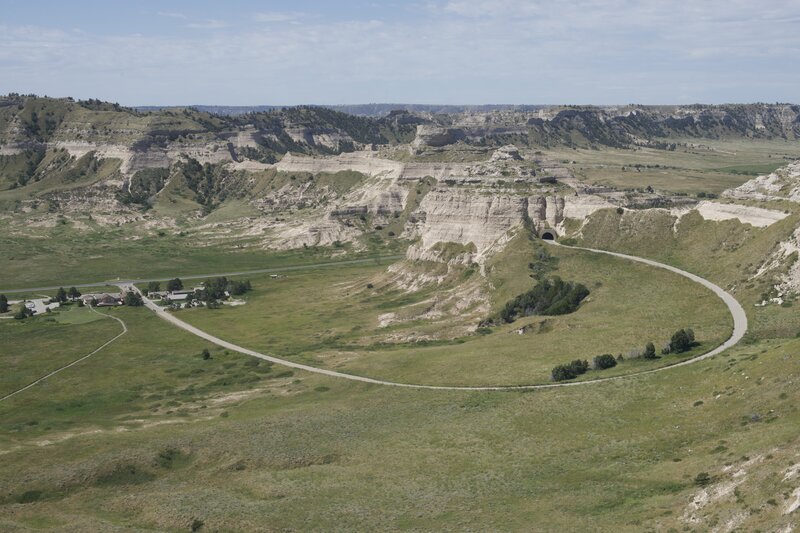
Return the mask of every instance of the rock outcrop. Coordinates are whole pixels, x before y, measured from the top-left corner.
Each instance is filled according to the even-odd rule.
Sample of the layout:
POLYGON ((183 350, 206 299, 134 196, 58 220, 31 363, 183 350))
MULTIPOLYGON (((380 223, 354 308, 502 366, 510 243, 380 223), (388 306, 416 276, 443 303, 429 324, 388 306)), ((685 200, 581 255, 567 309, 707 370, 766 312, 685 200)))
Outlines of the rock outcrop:
POLYGON ((723 192, 724 197, 733 199, 756 200, 768 201, 773 200, 787 200, 800 203, 800 161, 796 161, 774 172, 750 180, 738 187, 723 192))
POLYGON ((411 146, 416 149, 427 147, 440 147, 452 144, 464 138, 465 134, 463 130, 455 128, 447 128, 428 125, 418 125, 415 138, 411 146))

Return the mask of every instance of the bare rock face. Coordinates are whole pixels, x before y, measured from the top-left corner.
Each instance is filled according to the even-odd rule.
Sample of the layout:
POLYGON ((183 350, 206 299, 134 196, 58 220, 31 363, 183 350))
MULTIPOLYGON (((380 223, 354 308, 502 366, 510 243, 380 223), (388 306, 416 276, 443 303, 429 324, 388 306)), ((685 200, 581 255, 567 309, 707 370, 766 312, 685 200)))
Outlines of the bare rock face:
MULTIPOLYGON (((778 243, 776 247, 764 260, 752 279, 759 279, 779 272, 773 287, 772 297, 757 305, 781 304, 788 295, 800 293, 800 261, 796 260, 800 252, 800 227, 795 229, 789 238, 778 243)), ((763 175, 748 181, 736 188, 724 191, 723 198, 768 201, 782 200, 800 203, 800 161, 796 161, 767 175, 763 175)), ((714 220, 729 218, 737 218, 743 223, 748 223, 757 227, 766 227, 789 216, 788 212, 778 210, 735 204, 721 204, 714 202, 701 202, 698 206, 698 210, 704 218, 714 220)))
POLYGON ((331 220, 323 220, 315 223, 306 224, 300 223, 280 228, 271 244, 277 249, 290 249, 316 245, 327 246, 339 242, 353 241, 360 233, 356 230, 331 220))
POLYGON ((413 148, 417 149, 425 147, 440 147, 452 144, 465 137, 464 131, 460 129, 450 128, 445 128, 427 125, 418 125, 415 138, 412 144, 413 148))
POLYGON ((352 146, 356 143, 350 136, 334 129, 324 128, 287 127, 285 131, 290 138, 296 143, 313 147, 320 146, 336 151, 340 150, 345 146, 352 146))
POLYGON ((494 162, 501 161, 519 161, 523 159, 517 147, 513 145, 507 145, 502 147, 495 150, 491 157, 490 161, 494 162))
POLYGON ((407 255, 408 259, 463 263, 484 263, 489 256, 500 251, 516 231, 524 230, 527 222, 536 234, 550 228, 562 235, 566 218, 583 219, 598 210, 616 206, 601 197, 591 195, 577 196, 564 196, 545 192, 541 195, 525 196, 510 192, 498 192, 487 189, 467 187, 448 187, 432 191, 425 197, 418 210, 412 214, 404 236, 412 238, 419 237, 420 241, 409 248, 407 255), (453 254, 453 247, 447 248, 450 254, 443 254, 442 244, 461 245, 461 253, 453 254))
POLYGON ((735 204, 726 204, 718 202, 704 201, 698 204, 695 208, 704 219, 716 221, 736 219, 745 224, 749 224, 755 227, 767 227, 789 216, 789 214, 782 211, 751 206, 735 204))
POLYGON ((421 259, 436 260, 437 254, 436 246, 440 243, 454 243, 472 247, 458 261, 465 262, 482 262, 495 249, 499 249, 509 239, 511 230, 521 227, 527 216, 528 201, 525 197, 508 194, 480 194, 473 190, 464 189, 448 190, 432 190, 423 200, 418 210, 425 215, 417 214, 420 224, 410 231, 419 234, 420 242, 410 247, 408 253, 408 259, 421 259))
POLYGON ((761 176, 748 181, 736 188, 725 191, 723 197, 735 199, 758 200, 787 200, 800 203, 800 161, 796 161, 770 174, 761 176))
POLYGON ((315 174, 323 172, 334 173, 349 170, 372 176, 382 175, 388 177, 395 177, 399 178, 403 170, 403 163, 375 157, 371 152, 354 152, 326 158, 298 156, 288 153, 274 166, 278 171, 289 172, 307 172, 315 174))

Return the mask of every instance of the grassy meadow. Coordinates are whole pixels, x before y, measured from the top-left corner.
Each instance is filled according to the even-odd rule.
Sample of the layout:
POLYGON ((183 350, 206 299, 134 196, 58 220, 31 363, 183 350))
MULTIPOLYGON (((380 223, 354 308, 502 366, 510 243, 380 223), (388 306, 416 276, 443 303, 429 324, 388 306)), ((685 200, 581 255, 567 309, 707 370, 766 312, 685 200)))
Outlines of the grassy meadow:
POLYGON ((576 176, 591 183, 625 189, 643 188, 649 186, 659 190, 693 195, 701 192, 717 194, 728 188, 735 187, 760 174, 767 174, 792 161, 800 159, 800 142, 783 140, 701 139, 674 139, 678 144, 675 151, 643 147, 632 149, 605 148, 601 150, 557 148, 544 151, 548 157, 566 164, 576 176))
MULTIPOLYGON (((101 311, 126 322, 128 332, 92 357, 0 403, 0 531, 453 531, 789 531, 800 523, 800 409, 800 316, 796 302, 755 308, 775 276, 754 277, 763 261, 800 223, 800 215, 791 204, 764 205, 791 212, 788 218, 762 230, 735 221, 709 222, 694 214, 677 221, 666 210, 596 212, 581 228, 577 243, 652 258, 700 274, 735 294, 749 315, 750 329, 742 343, 713 358, 663 372, 561 389, 480 392, 415 390, 366 384, 294 370, 217 347, 165 322, 145 308, 120 307, 101 311)), ((391 260, 369 258, 402 253, 405 242, 388 239, 409 213, 370 236, 375 241, 356 254, 349 246, 266 253, 255 238, 220 239, 214 246, 203 246, 203 229, 150 230, 145 222, 102 228, 87 218, 36 226, 0 225, 0 289, 181 276, 269 268, 286 268, 279 280, 264 272, 239 277, 253 282, 244 306, 182 310, 176 316, 223 339, 285 359, 364 376, 420 384, 483 385, 547 383, 553 365, 606 353, 624 355, 652 340, 659 350, 677 328, 692 327, 701 345, 691 353, 648 361, 628 358, 612 370, 590 371, 580 379, 629 374, 666 365, 711 349, 730 336, 732 322, 723 304, 706 289, 666 270, 564 247, 550 247, 521 234, 487 264, 485 279, 475 268, 404 262, 387 272, 391 260), (535 284, 536 273, 582 283, 592 292, 575 313, 553 317, 529 317, 478 331, 476 325, 535 284), (446 274, 443 284, 402 291, 403 276, 446 274), (317 263, 360 258, 368 261, 317 268, 317 263)), ((719 192, 800 154, 798 143, 706 141, 671 152, 651 150, 551 150, 546 153, 591 182, 627 187, 653 187, 685 193, 719 192)), ((0 397, 94 350, 121 332, 119 322, 73 305, 23 321, 0 316, 0 397)), ((241 214, 242 204, 231 203, 209 216, 216 223, 241 214)), ((11 299, 55 292, 8 294, 11 299)))
MULTIPOLYGON (((792 501, 793 480, 783 478, 796 462, 800 361, 795 356, 800 340, 779 339, 743 345, 710 360, 664 373, 586 387, 529 392, 442 392, 405 390, 355 383, 299 372, 281 377, 277 365, 262 373, 247 357, 213 350, 210 361, 198 356, 204 344, 140 308, 113 311, 127 322, 131 332, 107 350, 40 386, 40 390, 1 403, 0 528, 13 531, 47 529, 187 531, 198 524, 210 531, 461 529, 524 530, 705 530, 733 521, 746 530, 791 523, 783 514, 792 501), (709 496, 698 509, 691 504, 705 490, 694 481, 702 471, 710 475, 709 496), (728 493, 716 494, 714 486, 732 486, 728 493)), ((25 327, 71 331, 73 327, 33 320, 25 327)), ((35 350, 40 336, 29 336, 28 348, 35 350)))

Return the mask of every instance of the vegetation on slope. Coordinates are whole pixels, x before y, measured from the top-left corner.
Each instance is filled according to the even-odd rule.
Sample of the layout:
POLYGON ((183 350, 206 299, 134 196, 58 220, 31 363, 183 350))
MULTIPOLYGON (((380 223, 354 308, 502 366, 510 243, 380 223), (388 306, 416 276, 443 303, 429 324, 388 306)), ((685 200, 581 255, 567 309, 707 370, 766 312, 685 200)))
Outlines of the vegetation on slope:
POLYGON ((506 323, 510 323, 519 318, 535 315, 563 315, 576 311, 584 299, 589 295, 590 291, 582 284, 569 281, 565 282, 560 277, 556 276, 551 279, 541 280, 531 289, 517 296, 508 302, 499 313, 499 318, 506 323))

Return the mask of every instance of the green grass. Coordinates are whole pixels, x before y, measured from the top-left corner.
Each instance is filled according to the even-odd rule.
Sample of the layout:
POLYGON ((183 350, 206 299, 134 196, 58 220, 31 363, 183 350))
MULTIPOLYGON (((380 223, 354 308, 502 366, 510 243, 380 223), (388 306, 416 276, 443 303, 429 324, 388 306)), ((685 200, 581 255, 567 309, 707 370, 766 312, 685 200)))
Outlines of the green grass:
POLYGON ((54 313, 50 316, 30 318, 23 321, 13 320, 0 322, 0 344, 3 348, 0 352, 0 366, 5 369, 0 375, 0 397, 24 386, 45 374, 81 357, 89 353, 119 333, 121 329, 117 322, 100 317, 88 310, 76 310, 65 313, 54 313), (69 315, 70 319, 62 321, 61 315, 69 315))
MULTIPOLYGON (((732 324, 726 308, 710 291, 676 274, 612 257, 561 248, 551 250, 558 259, 557 276, 583 283, 593 292, 576 313, 555 317, 529 317, 493 329, 494 334, 447 338, 432 342, 405 342, 398 340, 450 325, 450 318, 410 322, 385 328, 378 327, 380 314, 426 304, 434 293, 428 290, 406 295, 366 288, 384 268, 358 265, 345 268, 292 273, 286 279, 274 280, 265 277, 251 277, 255 290, 247 296, 248 305, 217 310, 197 309, 179 312, 180 318, 226 340, 267 353, 359 375, 411 383, 463 385, 527 384, 548 382, 551 367, 576 358, 589 359, 603 353, 624 354, 653 340, 660 348, 678 328, 693 327, 705 352, 729 337, 732 324), (534 327, 524 335, 515 334, 515 330, 530 325, 534 327)), ((508 294, 518 294, 533 285, 526 266, 533 256, 532 249, 519 242, 496 264, 491 273, 496 293, 496 307, 504 305, 508 294)), ((676 355, 650 362, 629 361, 612 370, 588 373, 587 378, 632 372, 674 362, 676 355)), ((476 326, 477 320, 462 326, 476 326)))
MULTIPOLYGON (((0 290, 42 286, 92 283, 104 280, 166 278, 178 276, 219 273, 242 270, 273 268, 328 262, 340 259, 357 259, 386 254, 385 250, 372 249, 350 253, 345 258, 333 256, 337 251, 330 247, 315 247, 285 251, 267 251, 246 238, 217 243, 213 246, 203 246, 199 244, 202 238, 190 231, 184 232, 169 230, 158 232, 149 229, 143 236, 137 228, 94 228, 89 231, 78 230, 67 224, 53 227, 27 228, 23 235, 8 228, 0 233, 0 246, 4 251, 4 267, 0 275, 0 290)), ((396 247, 389 249, 388 253, 402 253, 403 244, 395 240, 396 247)))
MULTIPOLYGON (((12 444, 22 439, 89 429, 135 426, 166 417, 184 416, 184 412, 200 413, 203 399, 258 386, 263 382, 280 379, 283 370, 241 355, 227 353, 169 325, 144 308, 116 308, 102 311, 124 319, 130 331, 92 357, 0 404, 0 445, 12 444), (212 359, 204 361, 201 356, 202 348, 211 348, 212 359)), ((0 339, 8 349, 3 351, 3 367, 16 370, 3 375, 3 391, 10 392, 63 365, 91 352, 122 331, 118 322, 106 319, 85 323, 61 323, 51 317, 37 317, 23 321, 0 321, 0 339)))
MULTIPOLYGON (((740 490, 747 509, 760 509, 744 522, 748 530, 782 522, 783 496, 793 485, 778 481, 796 458, 798 411, 791 399, 798 394, 798 359, 786 356, 800 348, 800 341, 779 341, 739 347, 728 355, 658 375, 581 388, 530 393, 453 393, 399 390, 301 374, 282 392, 253 394, 225 406, 226 417, 211 405, 182 417, 163 415, 162 425, 133 425, 120 421, 96 433, 45 431, 40 426, 12 431, 14 445, 3 441, 4 460, 0 466, 0 488, 5 496, 0 507, 0 523, 5 527, 40 524, 53 528, 108 529, 118 524, 149 529, 186 530, 193 519, 203 520, 206 528, 242 531, 258 529, 264 520, 277 529, 325 530, 472 529, 521 530, 533 523, 543 530, 604 530, 683 529, 682 515, 696 490, 692 481, 700 471, 726 482, 734 470, 744 469, 740 490), (15 503, 31 490, 40 492, 36 504, 15 503), (761 459, 750 467, 744 456, 761 459), (765 503, 777 496, 779 507, 765 503)), ((132 353, 129 370, 115 365, 117 377, 125 376, 120 394, 105 399, 121 412, 131 408, 128 397, 146 394, 136 363, 161 361, 159 368, 205 364, 190 357, 191 348, 163 351, 147 343, 132 353)), ((80 380, 77 375, 47 389, 69 408, 71 419, 89 421, 114 409, 80 411, 69 402, 101 400, 79 388, 93 383, 105 391, 102 381, 80 380)), ((701 511, 701 530, 743 508, 732 496, 701 511)), ((141 340, 142 328, 161 328, 135 312, 124 317, 133 321, 132 339, 141 340)), ((29 413, 35 406, 21 399, 1 408, 4 419, 11 410, 29 413)), ((98 374, 108 370, 112 357, 96 360, 98 374)), ((166 376, 179 388, 195 379, 166 376)))
MULTIPOLYGON (((583 387, 529 392, 443 392, 394 389, 292 371, 219 349, 161 320, 144 308, 108 310, 128 323, 129 333, 93 357, 0 404, 0 527, 99 530, 124 527, 185 531, 196 518, 209 530, 249 531, 263 528, 306 530, 490 529, 503 531, 528 529, 533 522, 542 530, 681 530, 698 472, 709 472, 716 485, 736 480, 742 504, 732 494, 699 511, 698 530, 710 529, 742 510, 748 513, 742 529, 767 529, 789 520, 781 514, 793 485, 780 481, 795 458, 800 413, 793 400, 800 392, 799 339, 754 340, 707 361, 661 373, 583 387), (211 348, 211 360, 201 358, 202 348, 211 348)), ((500 378, 498 369, 515 354, 523 361, 504 377, 510 382, 539 378, 550 365, 529 356, 533 347, 556 343, 595 356, 606 341, 626 346, 692 324, 702 341, 728 332, 725 310, 700 287, 667 272, 577 250, 545 248, 558 258, 552 274, 583 282, 592 290, 591 301, 537 333, 518 336, 502 328, 491 334, 424 346, 387 348, 377 342, 386 334, 433 330, 452 318, 377 329, 376 316, 386 311, 420 306, 453 284, 408 295, 385 287, 385 266, 355 265, 295 272, 280 280, 251 276, 254 286, 243 307, 179 312, 178 316, 240 344, 338 369, 384 371, 389 377, 435 381, 500 378), (406 364, 380 365, 396 356, 406 364)), ((34 377, 57 361, 42 355, 68 345, 72 358, 107 326, 106 339, 118 330, 117 322, 61 323, 48 320, 0 321, 0 342, 15 347, 15 360, 2 362, 34 377)), ((488 265, 493 309, 533 283, 526 266, 539 247, 524 239, 488 265)), ((649 362, 627 361, 610 372, 653 368, 649 362)), ((452 278, 469 285, 477 279, 456 272, 452 278)), ((754 322, 754 339, 772 323, 754 322)))
POLYGON ((701 192, 717 194, 728 188, 736 187, 756 175, 769 173, 790 161, 800 158, 800 142, 780 140, 742 140, 676 139, 680 144, 675 152, 651 148, 621 149, 606 148, 599 150, 559 148, 545 151, 547 156, 558 161, 563 161, 579 177, 592 183, 625 189, 651 186, 655 189, 677 193, 694 194, 701 192), (642 165, 637 171, 636 165, 642 165))
POLYGON ((780 269, 755 277, 764 260, 776 250, 779 242, 789 239, 798 223, 796 208, 792 207, 792 214, 783 220, 765 228, 757 228, 732 220, 717 222, 706 221, 696 213, 684 216, 676 226, 676 218, 663 211, 636 211, 620 216, 613 209, 594 213, 582 228, 579 245, 606 249, 650 258, 680 267, 710 280, 733 293, 743 305, 751 325, 749 335, 761 338, 792 337, 800 330, 800 316, 794 309, 776 306, 758 307, 753 306, 761 301, 763 293, 771 289, 786 269, 780 269))

